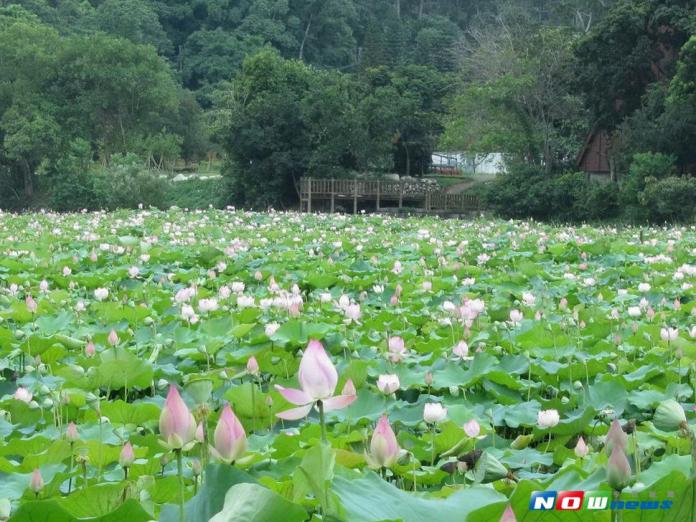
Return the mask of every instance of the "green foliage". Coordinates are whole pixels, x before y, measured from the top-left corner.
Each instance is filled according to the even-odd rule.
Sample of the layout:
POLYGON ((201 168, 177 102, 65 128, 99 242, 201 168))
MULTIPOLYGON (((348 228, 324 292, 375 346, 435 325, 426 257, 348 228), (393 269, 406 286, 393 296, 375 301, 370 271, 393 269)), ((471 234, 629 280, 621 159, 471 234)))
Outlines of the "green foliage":
POLYGON ((197 209, 206 209, 211 205, 217 208, 222 207, 224 202, 221 197, 221 187, 225 185, 222 179, 205 180, 189 179, 191 180, 173 182, 169 183, 169 187, 166 196, 166 207, 172 206, 176 206, 180 208, 197 209))
POLYGON ((544 220, 571 222, 594 221, 617 217, 619 210, 615 187, 610 184, 603 184, 590 181, 584 173, 569 173, 549 176, 533 168, 516 167, 510 173, 500 176, 486 188, 483 196, 490 208, 501 216, 514 218, 529 217, 544 220))
POLYGON ((682 222, 693 223, 696 216, 696 178, 690 177, 683 177, 669 176, 662 179, 648 178, 644 189, 640 196, 641 204, 645 207, 648 218, 653 222, 682 222))

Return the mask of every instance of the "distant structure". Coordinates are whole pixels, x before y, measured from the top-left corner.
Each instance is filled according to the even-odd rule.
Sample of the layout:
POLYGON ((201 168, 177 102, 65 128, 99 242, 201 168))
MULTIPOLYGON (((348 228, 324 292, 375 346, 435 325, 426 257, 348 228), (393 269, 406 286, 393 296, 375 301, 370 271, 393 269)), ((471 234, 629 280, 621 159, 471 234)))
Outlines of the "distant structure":
POLYGON ((580 171, 585 172, 590 180, 603 182, 607 182, 611 180, 610 146, 608 133, 603 129, 594 129, 588 136, 584 145, 577 157, 576 166, 580 171))
POLYGON ((484 174, 495 175, 505 172, 505 165, 503 153, 477 153, 455 152, 433 152, 432 157, 432 171, 436 173, 447 175, 456 175, 462 172, 470 174, 484 174))

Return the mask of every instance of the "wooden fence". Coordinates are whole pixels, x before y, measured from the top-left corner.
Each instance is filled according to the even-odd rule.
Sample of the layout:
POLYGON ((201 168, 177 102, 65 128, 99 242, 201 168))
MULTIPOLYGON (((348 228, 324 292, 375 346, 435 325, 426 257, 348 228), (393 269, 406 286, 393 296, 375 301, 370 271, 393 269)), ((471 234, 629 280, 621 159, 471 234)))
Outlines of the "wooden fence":
POLYGON ((468 194, 447 194, 442 189, 432 187, 418 181, 361 179, 325 179, 301 178, 299 184, 300 205, 302 211, 312 212, 312 202, 330 201, 330 212, 335 212, 337 201, 353 201, 353 212, 357 213, 359 201, 374 201, 377 212, 395 205, 402 209, 405 202, 410 206, 417 206, 428 212, 469 212, 481 209, 480 201, 476 196, 468 194), (387 206, 382 205, 387 202, 387 206))

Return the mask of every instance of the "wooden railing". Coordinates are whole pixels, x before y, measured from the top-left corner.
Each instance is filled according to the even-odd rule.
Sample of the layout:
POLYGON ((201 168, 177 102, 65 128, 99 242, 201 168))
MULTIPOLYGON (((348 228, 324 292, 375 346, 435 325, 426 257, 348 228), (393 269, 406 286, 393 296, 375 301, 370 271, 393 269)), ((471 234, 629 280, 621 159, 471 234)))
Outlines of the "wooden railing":
POLYGON ((418 181, 361 179, 328 179, 300 178, 298 190, 302 208, 312 211, 312 201, 325 200, 330 200, 332 213, 335 208, 335 200, 353 200, 353 211, 357 213, 358 201, 372 200, 376 201, 376 209, 380 210, 382 201, 397 201, 400 209, 405 201, 422 204, 425 211, 472 211, 481 209, 479 200, 476 196, 468 194, 447 194, 443 190, 419 183, 418 181))

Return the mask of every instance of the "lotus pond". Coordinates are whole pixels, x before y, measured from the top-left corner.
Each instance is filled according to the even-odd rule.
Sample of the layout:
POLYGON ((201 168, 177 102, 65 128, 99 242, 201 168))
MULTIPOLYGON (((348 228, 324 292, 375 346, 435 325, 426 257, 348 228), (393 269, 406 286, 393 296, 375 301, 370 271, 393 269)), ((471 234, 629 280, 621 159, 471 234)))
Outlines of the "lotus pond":
POLYGON ((0 520, 201 521, 381 521, 692 520, 695 485, 692 458, 696 365, 696 228, 560 228, 528 222, 476 221, 221 211, 171 210, 59 215, 46 213, 0 216, 0 520), (532 491, 608 491, 627 505, 624 510, 530 511, 532 491))

